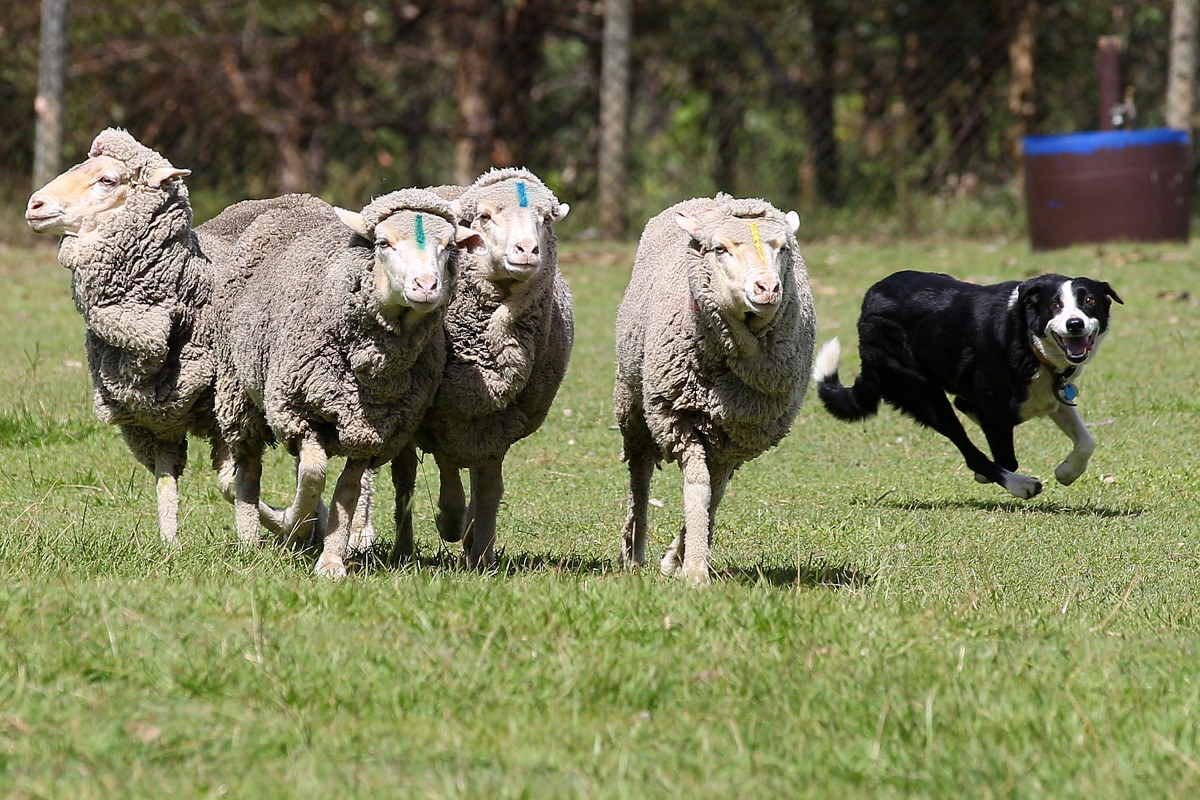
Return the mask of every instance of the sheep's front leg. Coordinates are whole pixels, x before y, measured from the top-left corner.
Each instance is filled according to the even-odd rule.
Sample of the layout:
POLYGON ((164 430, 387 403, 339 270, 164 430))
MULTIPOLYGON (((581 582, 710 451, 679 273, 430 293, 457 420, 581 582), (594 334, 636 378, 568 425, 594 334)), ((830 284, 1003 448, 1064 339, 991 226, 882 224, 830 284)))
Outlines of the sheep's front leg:
POLYGON ((392 463, 392 475, 396 493, 395 516, 396 536, 390 559, 391 564, 395 566, 412 558, 414 550, 412 511, 418 462, 415 446, 409 444, 392 463))
POLYGON ((713 495, 706 455, 701 445, 693 444, 686 449, 681 460, 684 483, 683 487, 684 529, 682 533, 682 565, 679 576, 697 586, 709 582, 707 558, 709 548, 710 522, 713 505, 713 495))
POLYGON ((379 469, 368 469, 363 474, 360 486, 360 493, 350 530, 348 550, 353 553, 367 553, 373 548, 376 538, 376 532, 373 525, 373 504, 375 493, 375 485, 379 473, 379 469))
POLYGON ((362 475, 370 464, 364 459, 348 459, 345 467, 337 482, 329 512, 328 526, 324 541, 323 551, 316 564, 315 573, 323 577, 339 578, 346 576, 345 556, 347 552, 350 527, 361 490, 362 475))
MULTIPOLYGON (((716 474, 710 473, 710 497, 708 519, 708 531, 707 542, 711 549, 715 527, 716 511, 723 497, 729 481, 732 476, 733 469, 723 468, 715 470, 716 474)), ((660 564, 660 570, 664 575, 671 576, 677 575, 684 560, 686 528, 686 523, 669 546, 660 564)))
POLYGON ((502 461, 498 459, 471 470, 471 505, 474 512, 472 530, 467 546, 467 568, 495 570, 497 566, 494 549, 498 513, 503 494, 502 461))
POLYGON ((259 543, 259 515, 258 510, 261 474, 261 452, 243 456, 237 459, 234 476, 235 516, 239 542, 243 545, 250 545, 259 543))
POLYGON ((259 504, 260 515, 272 517, 272 523, 263 523, 286 541, 308 542, 312 537, 314 524, 318 524, 321 515, 321 495, 325 487, 327 471, 327 453, 317 437, 310 432, 302 439, 297 460, 297 484, 292 504, 281 512, 264 503, 259 504))
POLYGON ((154 471, 156 483, 156 492, 160 537, 165 544, 178 544, 178 510, 179 504, 178 481, 186 461, 186 443, 181 447, 175 444, 160 444, 155 455, 154 471))
POLYGON ((1068 456, 1055 470, 1056 479, 1063 485, 1070 485, 1084 473, 1095 448, 1095 442, 1075 407, 1060 403, 1050 415, 1055 423, 1073 442, 1073 450, 1068 456))
POLYGON ((211 447, 211 457, 213 468, 217 473, 219 489, 226 500, 232 504, 236 502, 234 485, 235 477, 235 462, 227 443, 220 436, 214 436, 211 447))
POLYGON ((436 526, 442 539, 447 542, 457 542, 462 540, 464 533, 464 519, 466 500, 457 466, 437 458, 440 478, 438 505, 439 510, 436 519, 436 526))
POLYGON ((630 484, 626 518, 622 529, 621 552, 621 563, 627 566, 639 566, 645 563, 645 555, 647 539, 649 494, 654 467, 654 460, 645 454, 627 454, 630 484))

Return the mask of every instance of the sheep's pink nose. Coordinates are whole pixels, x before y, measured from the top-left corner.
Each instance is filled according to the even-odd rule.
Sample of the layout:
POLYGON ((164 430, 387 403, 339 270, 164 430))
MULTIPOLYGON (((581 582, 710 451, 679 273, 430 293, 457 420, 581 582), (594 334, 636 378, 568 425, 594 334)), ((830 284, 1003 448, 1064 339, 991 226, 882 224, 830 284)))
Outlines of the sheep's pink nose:
POLYGON ((774 277, 760 277, 753 282, 753 289, 756 296, 761 302, 772 303, 779 300, 781 293, 780 281, 774 277))
POLYGON ((30 215, 35 215, 42 211, 46 210, 47 200, 44 196, 39 193, 35 193, 28 201, 26 213, 28 217, 30 215))
POLYGON ((423 275, 414 278, 414 286, 417 290, 431 295, 435 293, 439 286, 439 281, 437 275, 423 275))
POLYGON ((537 239, 531 238, 526 238, 517 241, 512 244, 509 255, 510 262, 514 264, 527 265, 537 265, 540 261, 540 248, 537 239))

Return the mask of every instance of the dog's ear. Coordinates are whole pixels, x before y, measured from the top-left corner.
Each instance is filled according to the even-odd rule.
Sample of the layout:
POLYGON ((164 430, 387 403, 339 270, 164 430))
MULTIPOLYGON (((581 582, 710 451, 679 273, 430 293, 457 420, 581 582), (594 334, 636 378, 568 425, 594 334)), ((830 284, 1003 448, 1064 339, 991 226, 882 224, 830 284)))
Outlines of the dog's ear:
POLYGON ((1099 282, 1103 288, 1104 292, 1119 304, 1124 304, 1123 301, 1113 288, 1106 282, 1099 282))
POLYGON ((1023 309, 1030 308, 1036 304, 1044 287, 1042 282, 1038 277, 1021 282, 1018 286, 1017 291, 1017 300, 1016 305, 1023 309))

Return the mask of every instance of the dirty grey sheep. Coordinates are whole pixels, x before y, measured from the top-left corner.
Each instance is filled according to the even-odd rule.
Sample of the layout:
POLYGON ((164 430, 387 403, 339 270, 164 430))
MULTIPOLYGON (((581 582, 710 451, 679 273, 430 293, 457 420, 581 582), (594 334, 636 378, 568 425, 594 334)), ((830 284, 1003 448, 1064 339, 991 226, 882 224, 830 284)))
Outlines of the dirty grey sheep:
POLYGON ((34 232, 60 235, 59 261, 72 271, 73 299, 85 322, 87 359, 93 383, 95 411, 103 421, 117 425, 135 458, 155 474, 160 536, 165 543, 178 540, 178 481, 187 461, 187 434, 213 435, 212 396, 213 365, 209 321, 213 268, 227 250, 226 241, 209 240, 193 231, 189 193, 182 180, 190 170, 180 169, 123 130, 109 128, 101 132, 92 143, 87 160, 65 172, 31 196, 25 214, 34 232))
POLYGON ((645 562, 649 490, 653 470, 661 461, 678 462, 683 472, 684 526, 662 558, 661 571, 699 584, 709 581, 708 558, 716 510, 737 467, 777 444, 788 432, 807 389, 812 360, 816 321, 806 270, 794 234, 800 223, 795 211, 783 214, 764 200, 720 196, 690 200, 671 207, 648 222, 639 243, 631 281, 618 311, 616 331, 617 371, 615 408, 630 474, 628 511, 622 532, 621 560, 636 566, 645 562))
MULTIPOLYGON (((414 440, 418 446, 436 459, 440 475, 437 527, 444 541, 463 541, 470 568, 495 568, 496 519, 503 493, 502 466, 508 450, 517 441, 533 433, 543 423, 565 373, 574 339, 570 292, 557 266, 557 242, 552 226, 570 211, 534 173, 523 169, 500 169, 483 174, 469 187, 438 187, 432 191, 454 201, 461 221, 477 230, 487 243, 487 253, 463 257, 460 279, 445 316, 446 362, 440 389, 414 440), (470 470, 470 502, 465 498, 459 470, 470 470)), ((411 449, 394 463, 397 538, 391 558, 396 562, 411 555, 413 546, 410 506, 418 460, 411 449)))
POLYGON ((423 190, 403 190, 375 199, 360 214, 333 208, 312 198, 292 208, 261 214, 239 238, 229 273, 216 287, 218 363, 215 412, 235 465, 234 491, 239 536, 257 535, 262 451, 269 442, 279 442, 298 459, 297 495, 281 521, 284 528, 299 526, 315 517, 330 456, 346 456, 346 465, 335 488, 317 574, 344 576, 347 540, 363 472, 392 460, 411 439, 441 380, 445 352, 442 319, 455 277, 459 247, 483 248, 479 235, 457 225, 448 203, 423 190))

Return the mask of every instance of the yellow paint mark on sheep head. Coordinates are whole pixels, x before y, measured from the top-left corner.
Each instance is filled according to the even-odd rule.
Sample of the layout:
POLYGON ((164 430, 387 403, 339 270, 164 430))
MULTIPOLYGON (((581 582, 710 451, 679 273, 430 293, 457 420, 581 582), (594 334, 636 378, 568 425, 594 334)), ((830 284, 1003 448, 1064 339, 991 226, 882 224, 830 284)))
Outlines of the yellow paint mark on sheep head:
POLYGON ((754 221, 748 222, 755 247, 760 259, 764 263, 766 263, 766 259, 761 239, 757 225, 754 221))

